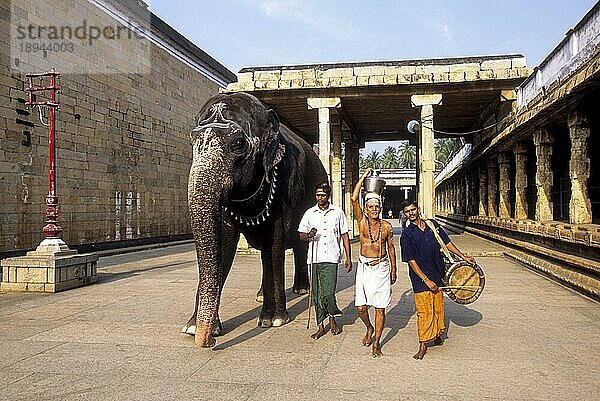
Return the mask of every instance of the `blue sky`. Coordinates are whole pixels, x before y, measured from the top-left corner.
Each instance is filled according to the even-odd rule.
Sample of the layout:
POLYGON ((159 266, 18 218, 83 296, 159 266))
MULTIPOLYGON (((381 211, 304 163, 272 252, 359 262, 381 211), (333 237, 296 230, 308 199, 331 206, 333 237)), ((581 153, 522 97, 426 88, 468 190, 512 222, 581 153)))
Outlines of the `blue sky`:
POLYGON ((152 11, 221 63, 234 72, 246 66, 252 66, 384 60, 397 60, 519 53, 525 55, 528 66, 537 66, 562 39, 567 31, 575 25, 596 2, 595 0, 525 0, 519 1, 497 0, 487 1, 445 0, 373 0, 369 1, 337 0, 210 0, 147 0, 152 11))
POLYGON ((288 0, 222 0, 218 1, 166 0, 149 0, 150 9, 193 42, 234 72, 245 66, 386 60, 520 53, 526 56, 528 65, 535 66, 559 43, 565 33, 578 22, 594 4, 596 0, 576 0, 470 1, 458 0, 414 1, 288 0))

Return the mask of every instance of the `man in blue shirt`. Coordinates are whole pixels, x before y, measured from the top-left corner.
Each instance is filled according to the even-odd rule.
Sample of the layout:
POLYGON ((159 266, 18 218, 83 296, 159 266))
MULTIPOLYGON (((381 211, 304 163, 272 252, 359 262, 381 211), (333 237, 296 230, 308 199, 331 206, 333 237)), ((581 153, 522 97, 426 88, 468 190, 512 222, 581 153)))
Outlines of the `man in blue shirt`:
MULTIPOLYGON (((433 341, 435 345, 440 345, 444 342, 441 337, 445 331, 443 292, 438 288, 444 286, 443 279, 445 272, 445 267, 440 245, 431 229, 420 216, 419 209, 415 202, 404 202, 403 207, 403 213, 407 216, 410 223, 406 228, 401 238, 401 245, 402 261, 407 262, 410 268, 409 273, 413 289, 417 319, 419 342, 419 350, 413 357, 421 360, 427 351, 427 343, 433 341)), ((444 243, 452 253, 469 262, 475 264, 475 259, 464 255, 451 241, 448 236, 438 223, 432 220, 433 225, 444 243)))

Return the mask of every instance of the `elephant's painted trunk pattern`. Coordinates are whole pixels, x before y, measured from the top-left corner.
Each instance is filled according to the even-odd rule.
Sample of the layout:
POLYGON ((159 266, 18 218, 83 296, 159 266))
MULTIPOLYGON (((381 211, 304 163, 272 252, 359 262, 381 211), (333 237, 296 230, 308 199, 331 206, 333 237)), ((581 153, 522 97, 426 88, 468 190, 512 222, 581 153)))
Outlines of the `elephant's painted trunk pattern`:
POLYGON ((199 272, 197 294, 196 332, 195 336, 196 344, 203 347, 212 347, 215 341, 211 333, 211 328, 218 311, 222 281, 221 272, 222 257, 220 244, 221 240, 222 218, 221 213, 224 184, 228 181, 218 173, 224 171, 222 152, 219 146, 214 141, 205 137, 197 140, 194 151, 194 160, 190 173, 188 188, 189 209, 191 217, 192 230, 195 238, 199 272))

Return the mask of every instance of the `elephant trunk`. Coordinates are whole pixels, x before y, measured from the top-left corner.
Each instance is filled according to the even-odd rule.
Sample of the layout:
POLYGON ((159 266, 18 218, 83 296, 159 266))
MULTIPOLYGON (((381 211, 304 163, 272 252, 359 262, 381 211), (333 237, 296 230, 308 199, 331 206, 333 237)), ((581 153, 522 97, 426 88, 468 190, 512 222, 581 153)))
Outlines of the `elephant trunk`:
POLYGON ((212 165, 208 166, 204 163, 196 163, 197 159, 195 159, 191 170, 188 191, 190 217, 193 234, 195 239, 198 264, 198 276, 196 326, 195 340, 196 344, 202 347, 211 347, 215 345, 215 340, 211 332, 211 327, 217 316, 220 299, 222 278, 221 235, 221 229, 222 219, 221 214, 224 179, 215 173, 219 166, 212 165))

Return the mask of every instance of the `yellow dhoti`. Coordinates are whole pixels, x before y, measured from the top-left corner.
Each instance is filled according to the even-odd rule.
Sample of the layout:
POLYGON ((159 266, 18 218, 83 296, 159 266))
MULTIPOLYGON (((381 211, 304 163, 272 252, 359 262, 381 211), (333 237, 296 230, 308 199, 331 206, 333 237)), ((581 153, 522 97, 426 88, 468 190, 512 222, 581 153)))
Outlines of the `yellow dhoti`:
POLYGON ((445 331, 443 291, 440 290, 435 293, 428 291, 414 293, 414 297, 416 310, 419 342, 429 342, 440 336, 445 331))

